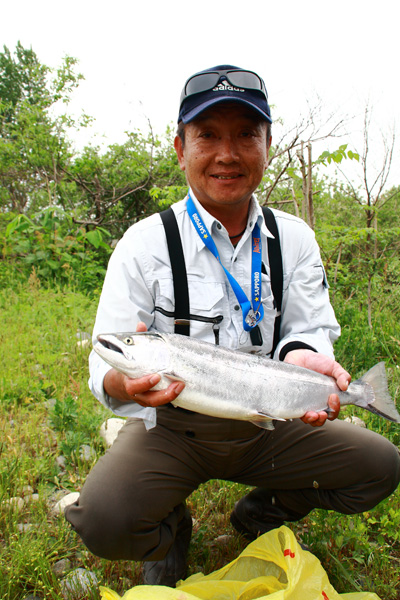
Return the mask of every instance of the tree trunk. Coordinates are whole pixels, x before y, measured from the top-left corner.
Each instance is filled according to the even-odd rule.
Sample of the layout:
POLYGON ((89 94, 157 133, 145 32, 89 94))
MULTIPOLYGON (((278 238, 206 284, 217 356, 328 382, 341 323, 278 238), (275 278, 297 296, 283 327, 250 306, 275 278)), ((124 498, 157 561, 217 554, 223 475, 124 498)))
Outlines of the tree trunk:
POLYGON ((313 201, 312 178, 312 160, 311 143, 307 144, 308 154, 307 165, 304 156, 304 143, 301 141, 301 150, 297 152, 297 154, 300 164, 300 168, 302 176, 302 191, 303 195, 302 206, 302 217, 309 225, 314 230, 314 216, 313 201))
POLYGON ((309 143, 307 147, 308 149, 308 161, 307 184, 307 202, 308 222, 313 231, 315 226, 314 217, 313 200, 312 177, 312 152, 311 143, 309 143))

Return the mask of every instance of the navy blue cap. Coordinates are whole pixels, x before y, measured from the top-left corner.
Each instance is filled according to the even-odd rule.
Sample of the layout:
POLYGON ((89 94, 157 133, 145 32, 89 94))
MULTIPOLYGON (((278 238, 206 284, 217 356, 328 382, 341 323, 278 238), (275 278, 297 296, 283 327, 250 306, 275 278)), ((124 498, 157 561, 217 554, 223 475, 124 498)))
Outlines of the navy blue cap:
MULTIPOLYGON (((179 113, 178 122, 189 123, 210 107, 221 102, 235 102, 243 104, 254 110, 265 120, 272 123, 271 113, 267 98, 265 86, 264 87, 265 92, 257 89, 248 89, 241 87, 232 85, 227 78, 222 76, 213 88, 186 96, 182 100, 179 113)), ((213 72, 213 71, 234 70, 242 71, 244 69, 230 65, 221 65, 199 72, 194 75, 213 72)), ((263 84, 263 80, 257 76, 263 84)), ((191 79, 190 77, 186 83, 191 79)))

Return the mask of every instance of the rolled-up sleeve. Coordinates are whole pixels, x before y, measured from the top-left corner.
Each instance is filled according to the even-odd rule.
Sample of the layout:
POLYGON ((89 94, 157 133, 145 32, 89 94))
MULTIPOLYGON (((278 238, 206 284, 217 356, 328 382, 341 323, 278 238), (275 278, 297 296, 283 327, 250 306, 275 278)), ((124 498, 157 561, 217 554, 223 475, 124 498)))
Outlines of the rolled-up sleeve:
MULTIPOLYGON (((110 259, 99 302, 92 340, 94 345, 97 340, 97 336, 102 333, 129 332, 135 331, 138 322, 143 321, 149 329, 154 319, 154 300, 144 274, 150 270, 146 262, 146 251, 141 238, 140 231, 136 231, 134 236, 130 230, 117 245, 110 259)), ((123 417, 136 417, 144 419, 147 425, 155 424, 155 411, 151 408, 145 408, 134 402, 130 403, 122 402, 106 394, 103 385, 105 375, 111 368, 96 352, 92 351, 89 358, 89 387, 94 396, 106 407, 110 409, 117 415, 123 417)))
POLYGON ((275 359, 284 353, 285 346, 290 344, 290 348, 299 347, 309 347, 320 353, 333 357, 333 342, 340 336, 340 328, 330 302, 328 286, 317 242, 313 231, 303 221, 291 222, 292 227, 286 229, 283 235, 282 245, 284 266, 284 284, 282 304, 281 337, 275 355, 275 359))

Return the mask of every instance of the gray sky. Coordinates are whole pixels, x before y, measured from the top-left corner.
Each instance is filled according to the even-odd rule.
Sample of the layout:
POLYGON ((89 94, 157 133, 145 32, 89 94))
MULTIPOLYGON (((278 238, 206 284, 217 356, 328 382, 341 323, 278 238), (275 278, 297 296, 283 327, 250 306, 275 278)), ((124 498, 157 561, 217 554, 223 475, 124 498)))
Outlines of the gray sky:
MULTIPOLYGON (((157 133, 162 133, 168 124, 176 121, 180 91, 186 78, 195 72, 218 64, 229 63, 256 71, 264 78, 274 110, 273 117, 283 118, 286 127, 295 124, 300 114, 306 114, 307 104, 314 105, 318 96, 322 99, 325 112, 351 117, 347 125, 348 135, 336 144, 347 142, 352 149, 360 149, 363 110, 368 101, 373 108, 373 122, 377 149, 380 143, 380 131, 386 132, 400 116, 400 85, 398 77, 400 4, 394 0, 336 0, 330 3, 322 0, 285 1, 255 0, 203 0, 199 2, 178 0, 143 2, 120 0, 113 1, 71 0, 67 3, 50 0, 15 0, 3 4, 0 28, 0 43, 13 50, 18 40, 26 47, 32 47, 41 61, 56 68, 65 54, 76 57, 85 79, 74 94, 69 110, 77 114, 82 110, 96 119, 94 126, 77 140, 78 146, 96 136, 106 135, 105 143, 122 142, 124 130, 137 128, 145 131, 148 118, 157 133)), ((400 177, 398 149, 392 175, 398 184, 400 177)), ((97 144, 103 138, 95 137, 97 144)))

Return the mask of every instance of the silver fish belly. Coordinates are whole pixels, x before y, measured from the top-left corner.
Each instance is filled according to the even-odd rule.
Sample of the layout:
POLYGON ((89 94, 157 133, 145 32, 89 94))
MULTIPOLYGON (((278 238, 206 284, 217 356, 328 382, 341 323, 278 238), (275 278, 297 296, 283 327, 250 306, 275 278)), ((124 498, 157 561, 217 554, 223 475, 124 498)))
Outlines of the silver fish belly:
POLYGON ((283 420, 302 417, 307 411, 326 410, 329 394, 337 393, 342 405, 355 404, 400 424, 400 416, 388 392, 384 364, 379 363, 360 379, 350 385, 347 392, 343 392, 338 388, 334 379, 310 370, 258 356, 232 350, 180 335, 151 332, 141 333, 102 334, 98 336, 98 340, 93 349, 114 368, 133 378, 152 373, 159 373, 162 381, 153 389, 164 389, 174 380, 185 382, 185 388, 172 404, 185 409, 216 417, 250 421, 261 427, 272 428, 272 420, 283 420))

